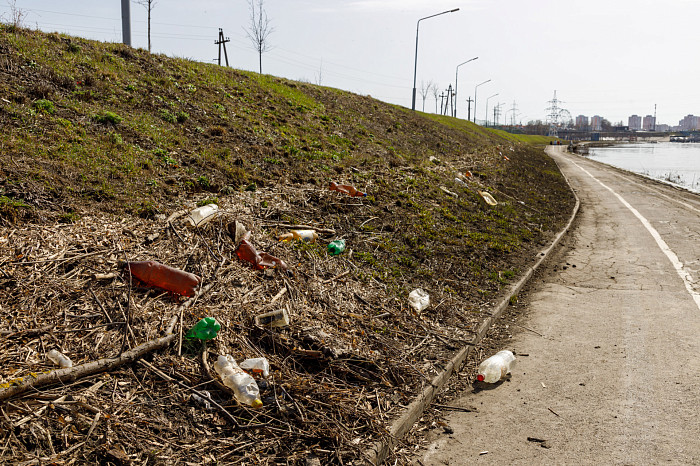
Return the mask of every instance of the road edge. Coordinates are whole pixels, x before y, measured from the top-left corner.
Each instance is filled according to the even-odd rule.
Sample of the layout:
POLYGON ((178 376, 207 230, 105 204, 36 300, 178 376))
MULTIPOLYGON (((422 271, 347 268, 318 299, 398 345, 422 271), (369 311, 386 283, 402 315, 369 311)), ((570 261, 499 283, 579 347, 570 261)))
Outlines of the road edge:
POLYGON ((472 340, 452 357, 441 373, 434 377, 430 384, 410 403, 402 415, 393 422, 389 430, 389 436, 384 440, 379 441, 363 455, 365 460, 372 465, 378 465, 382 464, 401 438, 409 431, 435 397, 442 389, 451 376, 460 366, 486 334, 493 324, 504 312, 508 306, 512 297, 516 296, 551 253, 571 227, 580 208, 580 201, 568 178, 563 173, 556 159, 552 156, 550 148, 561 148, 565 146, 548 146, 544 151, 556 164, 570 189, 576 202, 569 220, 562 230, 557 234, 550 245, 538 254, 538 259, 520 278, 516 283, 510 286, 499 302, 490 312, 490 316, 483 320, 479 326, 476 334, 472 340))

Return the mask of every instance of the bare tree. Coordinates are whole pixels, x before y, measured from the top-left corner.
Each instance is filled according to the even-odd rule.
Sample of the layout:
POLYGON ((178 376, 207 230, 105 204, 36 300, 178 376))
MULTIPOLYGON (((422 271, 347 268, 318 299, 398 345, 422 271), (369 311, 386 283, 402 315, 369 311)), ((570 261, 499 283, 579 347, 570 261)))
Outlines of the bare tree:
POLYGON ((151 51, 151 13, 156 4, 156 0, 136 0, 136 2, 146 8, 147 12, 147 26, 148 44, 148 48, 149 54, 151 51))
POLYGON ((5 22, 15 29, 15 30, 24 27, 24 21, 28 13, 20 8, 16 4, 16 0, 9 0, 8 5, 10 9, 10 14, 9 18, 4 14, 0 17, 0 21, 5 22))
POLYGON ((423 104, 422 107, 422 111, 425 112, 425 102, 428 96, 431 91, 433 83, 432 80, 427 82, 427 83, 422 80, 421 80, 419 92, 421 96, 423 104))
POLYGON ((439 91, 439 87, 436 83, 432 83, 431 81, 431 85, 430 90, 435 100, 436 110, 435 112, 437 115, 438 111, 438 107, 439 91))
POLYGON ((269 35, 275 30, 270 24, 270 22, 264 9, 264 0, 248 0, 250 12, 250 23, 249 27, 246 31, 248 38, 250 39, 259 55, 259 71, 262 75, 262 54, 269 50, 269 35))

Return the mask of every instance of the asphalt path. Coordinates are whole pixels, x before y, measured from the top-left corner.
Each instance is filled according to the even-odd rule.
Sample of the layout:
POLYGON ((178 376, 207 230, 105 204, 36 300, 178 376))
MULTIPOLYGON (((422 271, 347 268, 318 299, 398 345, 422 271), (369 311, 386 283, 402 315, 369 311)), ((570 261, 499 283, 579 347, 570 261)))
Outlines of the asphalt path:
POLYGON ((580 214, 562 249, 533 281, 526 299, 530 306, 519 331, 502 349, 511 349, 518 355, 511 379, 485 389, 474 388, 453 404, 476 409, 472 412, 455 412, 445 417, 454 434, 439 436, 415 462, 424 465, 498 464, 700 464, 700 282, 700 196, 564 152, 562 146, 549 146, 548 151, 557 162, 581 201, 580 214))

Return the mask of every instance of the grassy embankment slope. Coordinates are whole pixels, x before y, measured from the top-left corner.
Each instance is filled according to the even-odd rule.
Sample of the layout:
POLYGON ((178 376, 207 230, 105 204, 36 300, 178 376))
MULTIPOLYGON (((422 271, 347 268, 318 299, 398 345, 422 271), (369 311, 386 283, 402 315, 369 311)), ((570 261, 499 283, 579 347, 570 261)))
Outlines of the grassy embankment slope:
MULTIPOLYGON (((339 90, 156 55, 124 46, 0 27, 0 228, 19 245, 22 230, 59 225, 78 230, 97 216, 115 219, 139 232, 163 228, 162 219, 176 209, 214 201, 253 228, 258 246, 290 262, 294 277, 262 276, 238 262, 213 227, 197 238, 185 234, 152 238, 132 249, 206 276, 217 263, 191 244, 209 238, 229 261, 222 283, 237 277, 237 286, 256 291, 257 302, 268 302, 282 286, 294 307, 295 323, 290 330, 262 338, 243 320, 256 312, 255 304, 238 296, 235 310, 203 299, 200 305, 247 337, 248 346, 222 336, 234 354, 261 353, 271 359, 295 402, 283 415, 266 403, 266 420, 278 428, 260 432, 262 439, 258 456, 298 458, 315 449, 328 461, 351 457, 385 431, 381 429, 449 354, 472 334, 489 301, 517 273, 532 262, 535 252, 567 219, 574 200, 555 164, 537 147, 512 136, 480 128, 462 120, 426 115, 339 90), (310 362, 294 350, 305 346, 319 351, 319 340, 303 334, 302 324, 317 324, 357 356, 310 362), (274 236, 289 224, 305 224, 336 232, 319 245, 278 245, 274 236), (433 305, 420 316, 406 307, 406 293, 417 286, 429 290, 433 305), (352 184, 370 195, 354 200, 326 191, 330 180, 352 184), (334 237, 345 237, 351 252, 341 260, 327 257, 323 244, 334 237), (335 381, 320 393, 308 389, 321 378, 335 381), (478 191, 489 191, 500 203, 496 206, 486 205, 478 191), (454 178, 467 170, 474 174, 461 185, 454 178), (326 402, 334 389, 341 393, 331 407, 326 402), (321 425, 313 442, 307 438, 308 430, 321 425)), ((14 310, 27 305, 27 292, 8 293, 2 303, 4 324, 17 331, 51 321, 66 306, 81 302, 92 320, 101 314, 80 283, 53 288, 54 299, 41 301, 34 322, 16 320, 14 310)), ((1 243, 4 263, 48 256, 56 252, 1 243)), ((196 431, 202 424, 228 438, 238 435, 220 427, 210 413, 194 420, 183 414, 178 421, 196 431)), ((82 333, 62 333, 62 344, 79 361, 98 357, 76 343, 82 333)), ((107 307, 118 306, 120 281, 112 287, 94 288, 107 307)), ((37 368, 6 356, 0 366, 21 368, 0 376, 21 375, 37 368)), ((196 365, 196 360, 164 356, 175 371, 196 365)), ((6 354, 20 354, 24 344, 38 352, 37 342, 14 340, 6 354)), ((147 453, 144 445, 137 442, 122 445, 134 459, 147 453)), ((134 327, 136 340, 149 336, 146 318, 134 327)), ((179 439, 173 454, 197 436, 171 434, 179 439)), ((19 267, 5 277, 16 286, 24 269, 19 267)), ((151 310, 166 305, 162 297, 147 297, 151 310)), ((121 330, 108 327, 104 332, 116 342, 121 330)), ((80 450, 87 459, 95 454, 89 443, 80 450)), ((164 401, 175 413, 178 401, 165 397, 164 401)), ((245 448, 228 459, 242 458, 251 452, 245 448)), ((13 443, 14 452, 33 448, 13 443)), ((73 279, 72 268, 58 277, 73 279)), ((106 265, 93 263, 88 273, 106 265)), ((186 327, 197 321, 187 314, 186 327)), ((131 433, 150 427, 138 424, 131 433)))

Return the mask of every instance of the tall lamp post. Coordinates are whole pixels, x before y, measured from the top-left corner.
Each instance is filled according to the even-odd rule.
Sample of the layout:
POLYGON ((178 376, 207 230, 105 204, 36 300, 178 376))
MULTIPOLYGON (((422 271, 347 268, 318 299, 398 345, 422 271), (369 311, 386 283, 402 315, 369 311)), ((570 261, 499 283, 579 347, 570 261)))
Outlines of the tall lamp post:
POLYGON ((455 90, 454 94, 455 106, 453 115, 456 119, 457 113, 457 105, 458 99, 457 101, 458 75, 458 71, 459 67, 470 62, 479 58, 480 57, 475 57, 462 63, 458 65, 457 65, 456 69, 455 82, 455 90))
POLYGON ((475 86, 474 103, 474 121, 472 122, 476 123, 476 112, 477 106, 476 108, 477 95, 477 91, 478 87, 491 81, 491 79, 489 79, 475 86))
POLYGON ((414 72, 414 76, 412 98, 412 110, 415 111, 416 93, 416 85, 417 65, 418 43, 418 37, 419 27, 420 21, 448 13, 456 12, 460 8, 455 8, 457 9, 448 10, 429 16, 421 18, 417 21, 416 36, 416 47, 415 51, 414 72))
POLYGON ((488 127, 488 102, 490 98, 500 95, 497 93, 490 96, 486 99, 486 110, 485 117, 486 127, 488 127))

